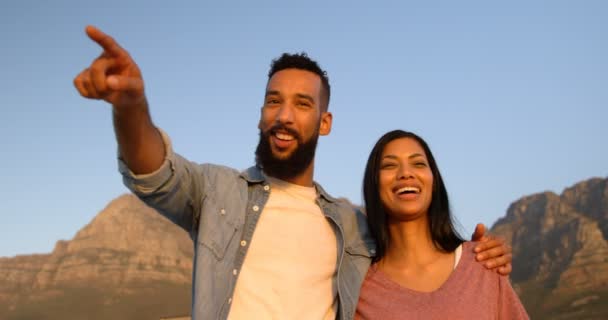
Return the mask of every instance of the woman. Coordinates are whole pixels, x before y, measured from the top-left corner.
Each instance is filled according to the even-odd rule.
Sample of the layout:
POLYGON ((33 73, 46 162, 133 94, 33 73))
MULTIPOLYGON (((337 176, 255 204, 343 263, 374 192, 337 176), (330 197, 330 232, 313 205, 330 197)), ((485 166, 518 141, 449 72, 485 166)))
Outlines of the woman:
POLYGON ((433 156, 426 142, 413 133, 397 130, 384 134, 375 145, 369 157, 365 172, 363 188, 369 226, 377 242, 376 256, 362 286, 355 319, 528 319, 526 312, 506 277, 485 268, 475 261, 473 252, 474 242, 464 242, 453 226, 446 189, 433 156))

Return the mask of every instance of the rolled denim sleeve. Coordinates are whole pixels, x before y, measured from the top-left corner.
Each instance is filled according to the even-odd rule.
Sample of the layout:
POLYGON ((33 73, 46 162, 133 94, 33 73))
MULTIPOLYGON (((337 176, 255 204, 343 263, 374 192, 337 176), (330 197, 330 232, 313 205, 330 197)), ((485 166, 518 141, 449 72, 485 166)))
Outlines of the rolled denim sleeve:
POLYGON ((158 129, 164 142, 166 151, 165 158, 160 168, 151 173, 143 174, 134 174, 118 154, 118 162, 119 171, 122 175, 124 185, 149 206, 155 209, 164 216, 187 231, 192 235, 199 216, 201 199, 204 195, 204 182, 202 169, 200 165, 191 162, 173 152, 169 136, 163 131, 158 129))
POLYGON ((151 173, 143 174, 136 174, 131 171, 121 157, 120 153, 118 153, 118 165, 119 171, 123 177, 123 184, 138 196, 143 196, 150 194, 159 189, 169 180, 174 173, 174 166, 172 165, 175 161, 175 155, 173 151, 171 142, 167 134, 159 128, 158 130, 162 137, 165 147, 166 152, 164 160, 160 168, 151 173))

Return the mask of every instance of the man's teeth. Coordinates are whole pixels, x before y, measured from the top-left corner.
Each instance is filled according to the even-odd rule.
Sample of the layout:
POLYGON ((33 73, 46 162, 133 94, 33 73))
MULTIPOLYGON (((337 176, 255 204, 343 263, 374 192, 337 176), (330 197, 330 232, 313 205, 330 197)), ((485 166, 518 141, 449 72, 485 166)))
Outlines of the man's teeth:
POLYGON ((288 134, 276 132, 278 133, 275 134, 278 139, 283 140, 289 141, 294 140, 294 138, 293 136, 288 134))
POLYGON ((398 195, 399 194, 406 193, 418 193, 420 192, 420 188, 414 187, 404 187, 397 190, 398 195))

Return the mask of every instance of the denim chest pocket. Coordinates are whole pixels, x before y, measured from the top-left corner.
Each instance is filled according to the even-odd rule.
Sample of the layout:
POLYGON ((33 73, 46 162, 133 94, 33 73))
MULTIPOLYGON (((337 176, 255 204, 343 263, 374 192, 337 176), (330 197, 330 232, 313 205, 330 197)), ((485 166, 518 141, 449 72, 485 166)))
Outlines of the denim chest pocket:
POLYGON ((201 217, 199 227, 198 241, 205 249, 210 250, 215 257, 219 260, 223 259, 227 250, 235 235, 238 228, 234 218, 235 214, 228 209, 216 204, 212 199, 206 198, 203 202, 201 212, 201 217))

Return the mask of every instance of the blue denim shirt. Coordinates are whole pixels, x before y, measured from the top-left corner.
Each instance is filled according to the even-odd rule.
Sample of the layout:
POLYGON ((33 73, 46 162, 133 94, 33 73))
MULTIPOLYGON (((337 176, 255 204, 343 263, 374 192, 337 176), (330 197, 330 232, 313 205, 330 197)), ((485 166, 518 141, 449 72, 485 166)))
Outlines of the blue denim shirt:
MULTIPOLYGON (((163 134, 167 148, 167 156, 161 168, 151 174, 135 175, 119 159, 119 168, 126 186, 147 204, 187 231, 194 241, 195 255, 193 260, 192 313, 193 319, 226 319, 229 313, 236 282, 258 220, 270 194, 270 185, 258 167, 252 167, 242 173, 227 167, 209 164, 195 164, 173 152, 167 137, 163 134)), ((338 260, 336 278, 339 306, 337 319, 353 319, 361 285, 375 251, 375 245, 368 230, 364 215, 344 201, 333 198, 315 183, 318 195, 317 203, 336 233, 338 249, 338 260)))

